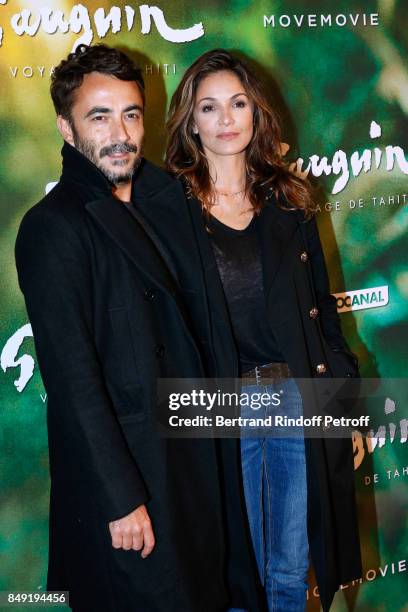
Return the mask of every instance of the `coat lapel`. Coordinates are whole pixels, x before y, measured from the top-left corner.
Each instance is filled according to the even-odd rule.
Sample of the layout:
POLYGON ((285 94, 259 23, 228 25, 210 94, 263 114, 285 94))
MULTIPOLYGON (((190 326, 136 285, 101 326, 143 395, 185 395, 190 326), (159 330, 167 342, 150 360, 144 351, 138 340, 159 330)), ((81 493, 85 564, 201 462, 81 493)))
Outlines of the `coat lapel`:
POLYGON ((131 213, 145 229, 166 262, 173 275, 183 287, 189 289, 185 284, 200 282, 201 276, 196 259, 196 253, 194 248, 191 223, 189 219, 184 193, 179 183, 172 181, 166 188, 153 195, 147 196, 136 193, 133 197, 134 206, 130 208, 131 213), (183 266, 179 264, 182 257, 189 257, 190 265, 196 272, 190 276, 182 274, 183 266))
POLYGON ((144 197, 135 192, 133 214, 144 220, 154 235, 153 240, 157 241, 163 257, 178 280, 180 286, 191 316, 198 328, 200 337, 205 339, 211 343, 211 331, 210 316, 205 278, 205 267, 201 253, 200 246, 190 211, 190 201, 186 200, 180 181, 172 181, 165 190, 150 197, 144 197))
POLYGON ((130 210, 125 210, 125 205, 119 202, 112 196, 88 202, 85 206, 87 210, 97 223, 132 261, 137 268, 151 280, 153 284, 160 287, 173 297, 177 296, 178 291, 176 283, 167 265, 167 255, 163 258, 163 249, 158 247, 158 242, 154 234, 135 213, 129 214, 130 210))
POLYGON ((159 238, 151 225, 146 222, 144 215, 140 213, 139 207, 149 210, 153 208, 155 203, 153 198, 142 198, 138 201, 136 206, 130 206, 128 209, 131 214, 137 222, 143 229, 160 254, 174 278, 178 283, 178 278, 177 271, 172 258, 164 243, 159 238))
POLYGON ((289 243, 298 226, 298 219, 296 211, 284 210, 279 207, 274 196, 265 205, 259 217, 257 225, 260 239, 264 289, 265 297, 267 301, 275 278, 289 243))
POLYGON ((211 331, 211 337, 214 349, 214 355, 216 367, 216 376, 223 378, 227 377, 238 376, 238 355, 231 325, 230 317, 226 300, 216 261, 204 223, 201 207, 198 201, 194 199, 189 199, 188 204, 202 266, 206 291, 206 298, 208 302, 211 331))
POLYGON ((195 199, 186 199, 181 183, 173 180, 165 189, 149 197, 142 195, 145 191, 143 183, 140 190, 135 189, 134 206, 139 215, 143 217, 170 258, 180 284, 183 298, 187 306, 197 334, 211 356, 212 363, 216 365, 217 375, 228 370, 229 362, 236 353, 231 331, 229 316, 217 267, 202 217, 201 207, 195 199), (220 357, 220 350, 228 355, 220 357))
POLYGON ((199 201, 190 198, 189 202, 191 218, 202 263, 205 283, 207 290, 210 308, 214 316, 225 323, 226 329, 230 327, 230 319, 224 293, 215 258, 205 226, 203 219, 203 215, 199 201))

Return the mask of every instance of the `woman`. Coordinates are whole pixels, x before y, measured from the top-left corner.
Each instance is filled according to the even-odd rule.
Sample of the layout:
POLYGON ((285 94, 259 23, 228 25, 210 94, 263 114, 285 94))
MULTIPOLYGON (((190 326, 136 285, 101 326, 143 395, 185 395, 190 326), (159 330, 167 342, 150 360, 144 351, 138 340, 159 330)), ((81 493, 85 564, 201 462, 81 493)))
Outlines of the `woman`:
MULTIPOLYGON (((197 319, 198 335, 214 358, 214 374, 233 377, 238 374, 244 379, 242 391, 253 395, 262 392, 281 397, 281 415, 297 416, 316 407, 303 402, 294 378, 358 376, 357 360, 349 350, 342 334, 334 297, 330 295, 325 263, 314 216, 315 210, 308 185, 289 171, 281 156, 279 126, 276 114, 269 104, 256 78, 244 63, 224 50, 213 50, 199 57, 185 73, 171 101, 168 123, 167 167, 186 187, 196 242, 202 262, 203 278, 209 306, 209 333, 197 319)), ((328 610, 339 585, 362 575, 354 494, 352 447, 350 439, 304 439, 303 435, 278 438, 260 433, 258 438, 242 436, 241 453, 244 489, 253 547, 270 610, 299 612, 305 609, 309 552, 315 569, 323 609, 328 610)), ((264 416, 277 413, 271 402, 264 410, 264 416)), ((191 288, 186 293, 187 298, 195 292, 191 288)))

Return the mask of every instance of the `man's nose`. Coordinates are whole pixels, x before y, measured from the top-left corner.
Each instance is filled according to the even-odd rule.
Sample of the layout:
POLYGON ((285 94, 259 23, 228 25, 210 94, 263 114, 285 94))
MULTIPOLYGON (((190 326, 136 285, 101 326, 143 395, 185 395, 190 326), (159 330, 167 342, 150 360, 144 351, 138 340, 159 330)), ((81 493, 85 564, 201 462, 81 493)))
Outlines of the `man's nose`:
POLYGON ((112 122, 112 138, 117 141, 121 142, 125 142, 129 139, 129 135, 126 124, 122 118, 112 122))

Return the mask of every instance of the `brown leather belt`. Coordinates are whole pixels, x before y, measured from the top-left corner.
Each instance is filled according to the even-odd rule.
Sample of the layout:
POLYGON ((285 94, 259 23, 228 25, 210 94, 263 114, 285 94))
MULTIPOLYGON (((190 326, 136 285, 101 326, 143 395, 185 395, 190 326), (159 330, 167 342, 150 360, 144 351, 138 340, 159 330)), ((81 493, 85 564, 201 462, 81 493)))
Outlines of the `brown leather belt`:
POLYGON ((293 377, 288 365, 286 362, 273 362, 265 365, 258 366, 253 369, 246 372, 242 373, 241 378, 245 380, 245 384, 263 384, 267 380, 277 382, 284 379, 293 377))

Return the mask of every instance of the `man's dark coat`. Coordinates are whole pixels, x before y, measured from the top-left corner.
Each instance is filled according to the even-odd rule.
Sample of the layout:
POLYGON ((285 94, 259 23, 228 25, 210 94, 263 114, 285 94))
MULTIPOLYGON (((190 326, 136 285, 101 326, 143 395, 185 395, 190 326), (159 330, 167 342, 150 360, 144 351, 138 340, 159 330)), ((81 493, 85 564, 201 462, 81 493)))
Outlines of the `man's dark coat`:
MULTIPOLYGON (((265 293, 269 323, 283 355, 295 377, 299 379, 317 378, 321 379, 359 377, 357 362, 343 337, 335 299, 330 293, 328 276, 315 218, 305 223, 299 211, 282 210, 273 194, 266 194, 266 203, 258 220, 265 293), (327 371, 319 374, 316 367, 323 363, 327 371), (317 317, 313 318, 310 313, 314 306, 318 309, 317 317)), ((186 206, 181 207, 176 199, 148 202, 141 199, 138 203, 138 210, 155 229, 163 243, 171 248, 184 296, 209 363, 208 369, 217 377, 237 377, 239 363, 222 286, 199 204, 195 199, 189 199, 186 206), (203 273, 199 273, 198 257, 201 262, 203 273)), ((358 526, 355 498, 352 442, 350 438, 315 438, 306 440, 306 450, 308 485, 308 521, 310 549, 323 608, 327 612, 339 585, 362 576, 358 526)), ((316 405, 305 400, 304 412, 317 415, 316 405)), ((332 410, 338 410, 338 405, 331 404, 332 410)))
MULTIPOLYGON (((83 612, 210 612, 225 609, 227 604, 261 610, 256 589, 256 573, 249 541, 239 477, 239 447, 235 440, 223 444, 210 440, 171 440, 158 436, 154 411, 157 400, 156 378, 205 376, 201 355, 206 339, 195 338, 170 256, 137 211, 128 209, 111 195, 111 185, 96 167, 67 143, 63 149, 63 172, 59 184, 25 215, 18 234, 16 252, 18 274, 33 329, 39 365, 48 396, 48 424, 51 482, 48 590, 69 590, 73 609, 83 612), (107 523, 128 514, 141 504, 146 504, 155 531, 156 547, 144 561, 136 551, 114 550, 107 523), (228 585, 237 598, 228 600, 225 577, 228 571, 228 585)), ((142 163, 132 189, 145 206, 170 203, 180 209, 186 204, 180 184, 146 161, 142 163)))

